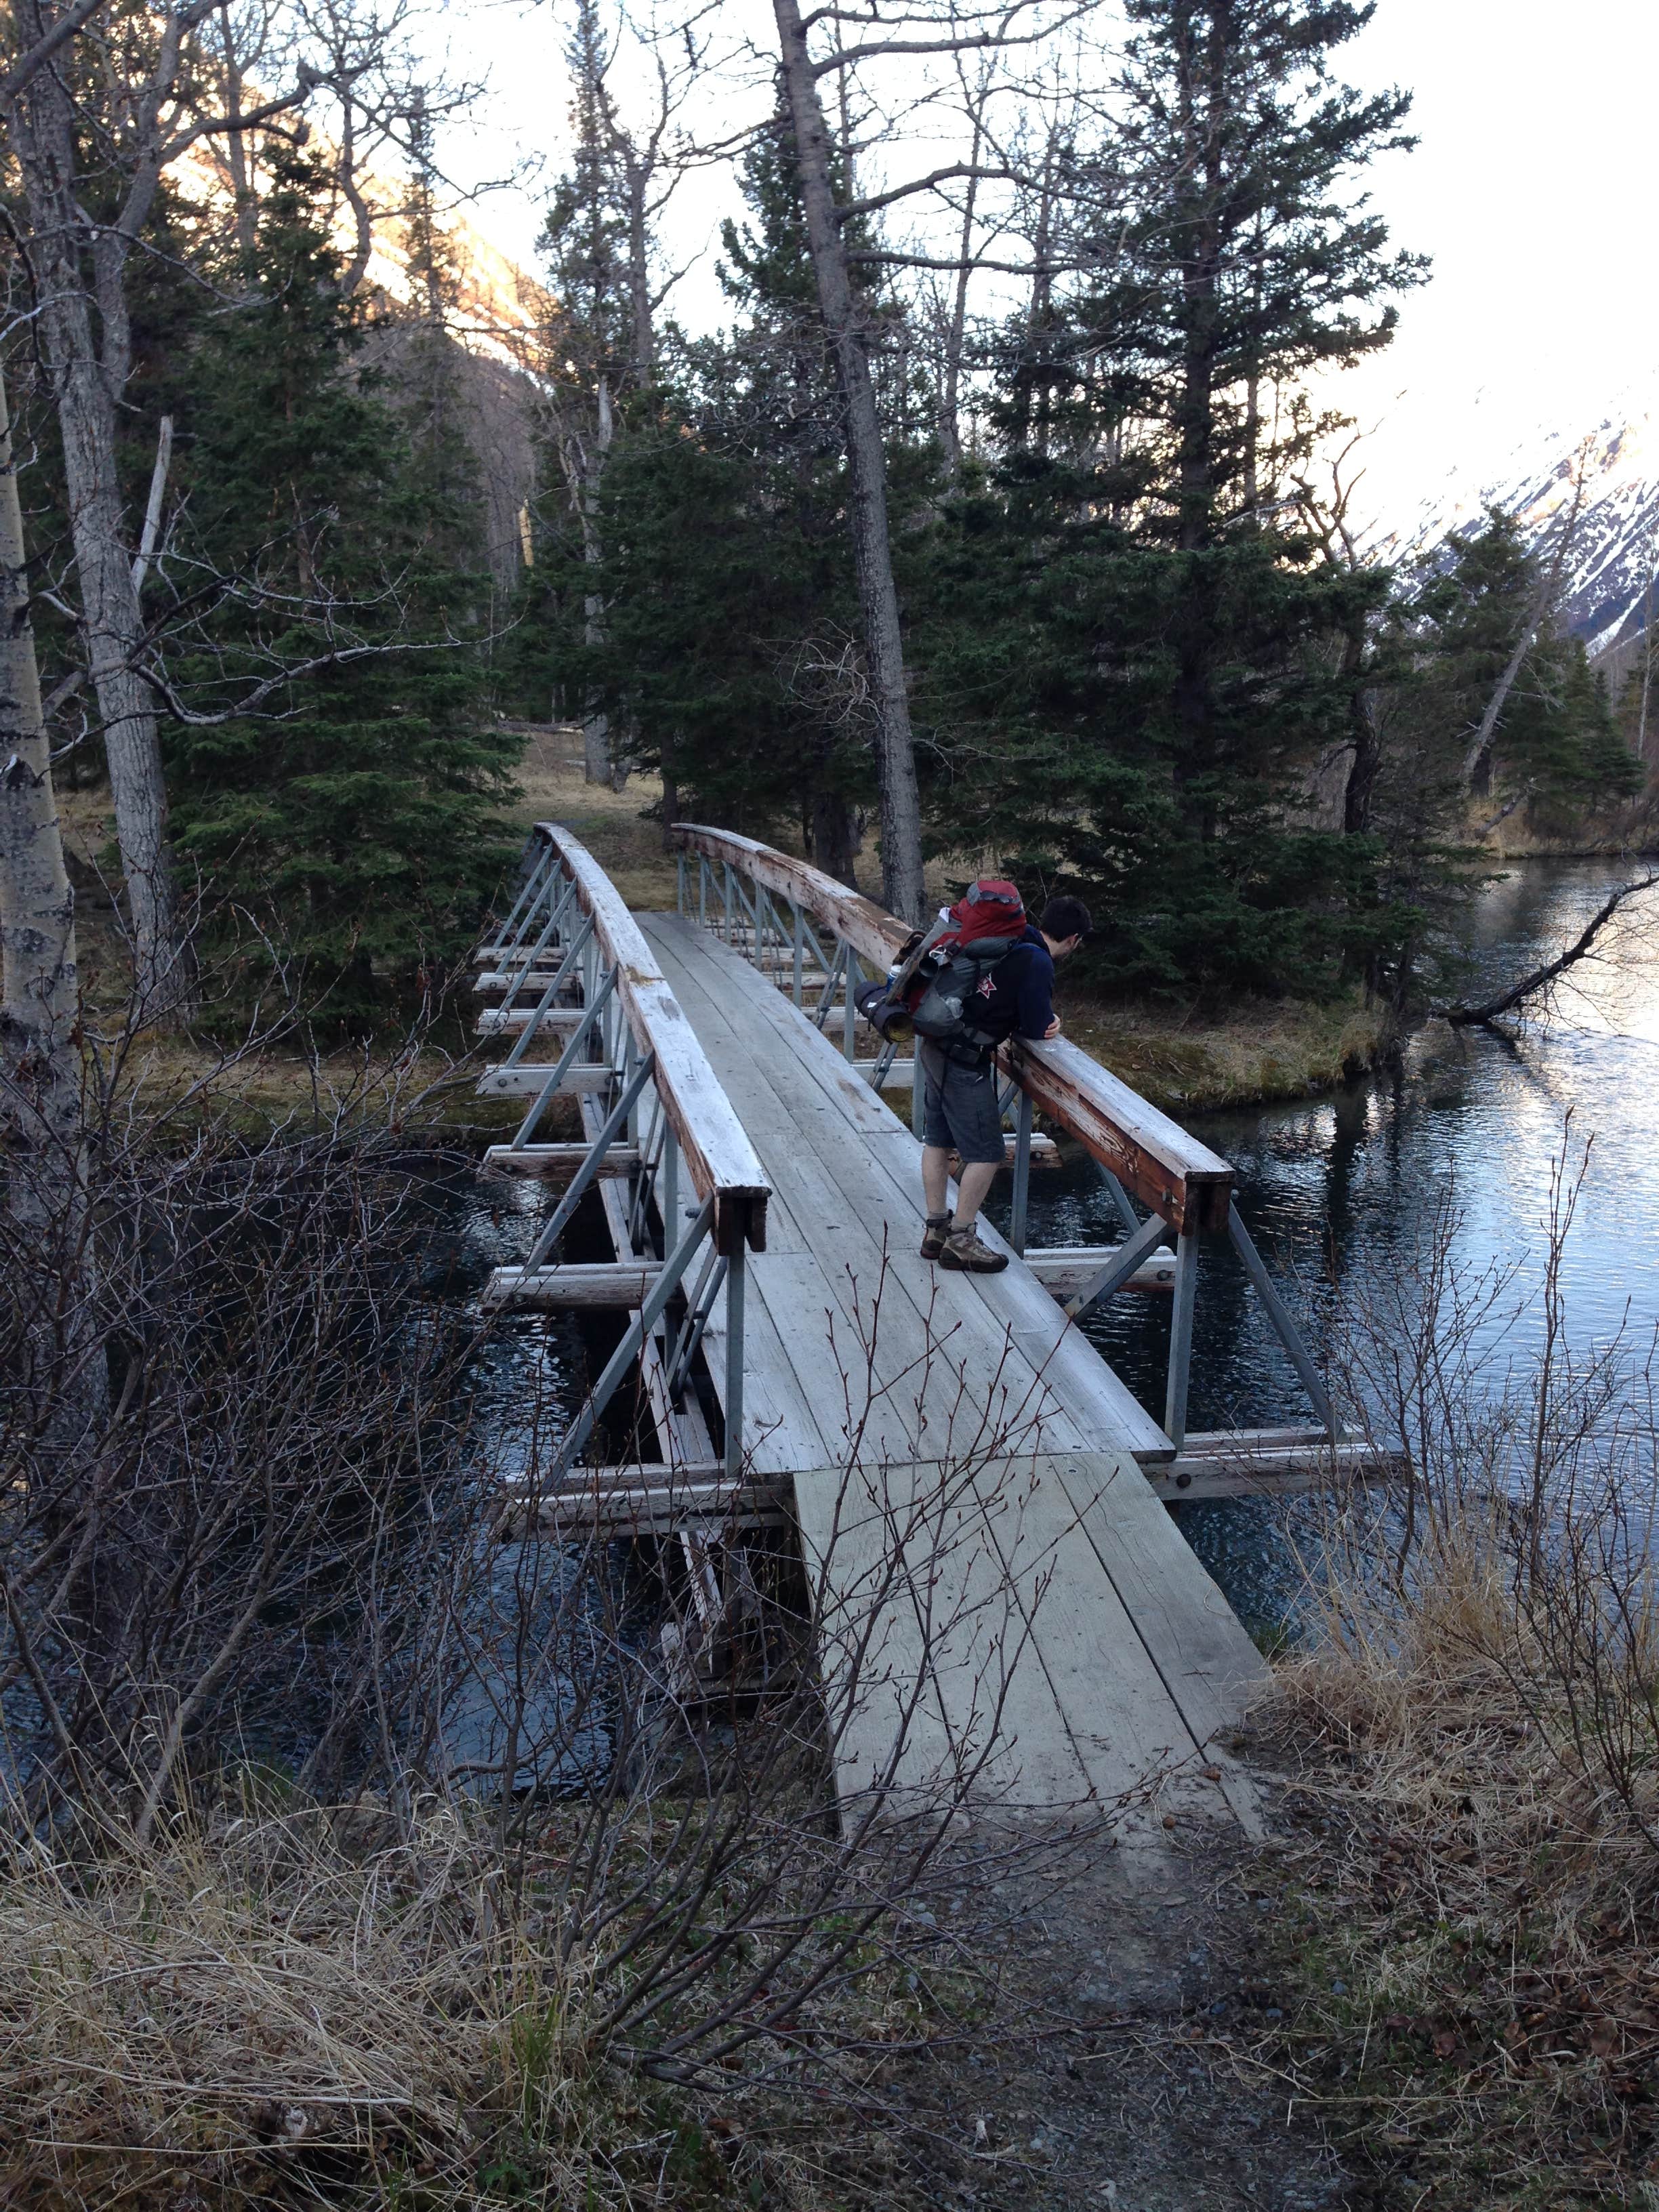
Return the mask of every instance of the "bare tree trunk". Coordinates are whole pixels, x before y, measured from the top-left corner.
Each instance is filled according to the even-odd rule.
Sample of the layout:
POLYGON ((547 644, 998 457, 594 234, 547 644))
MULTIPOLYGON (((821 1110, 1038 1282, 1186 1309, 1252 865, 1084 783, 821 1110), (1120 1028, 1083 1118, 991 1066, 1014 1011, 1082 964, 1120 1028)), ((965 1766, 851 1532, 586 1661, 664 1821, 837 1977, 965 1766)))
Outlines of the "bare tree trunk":
POLYGON ((623 164, 627 195, 629 230, 628 277, 633 349, 632 372, 636 386, 648 386, 654 374, 654 313, 650 280, 649 231, 647 207, 649 170, 634 154, 631 147, 624 144, 618 149, 623 164))
POLYGON ((234 218, 238 245, 245 254, 252 253, 257 233, 257 207, 250 167, 249 152, 240 125, 243 110, 241 61, 237 51, 228 0, 220 9, 221 32, 225 66, 225 111, 228 126, 224 140, 234 197, 234 218))
POLYGON ((920 924, 925 908, 919 797, 902 649, 901 617, 891 562, 883 440, 869 359, 868 333, 854 301, 847 254, 833 196, 829 137, 798 0, 774 0, 783 81, 789 102, 809 242, 823 317, 835 362, 842 409, 853 503, 854 544, 875 727, 881 835, 883 899, 890 910, 911 924, 920 924))
MULTIPOLYGON (((578 496, 585 565, 597 569, 603 556, 599 529, 599 500, 605 456, 613 439, 614 425, 607 380, 602 374, 598 387, 598 434, 595 451, 581 456, 578 496)), ((609 720, 604 710, 590 700, 583 718, 585 779, 590 784, 612 784, 613 779, 609 720)), ((602 594, 593 590, 584 597, 584 643, 593 650, 605 641, 605 602, 602 594)))
POLYGON ((1365 617, 1362 611, 1351 618, 1345 635, 1342 672, 1348 686, 1348 720, 1352 750, 1344 794, 1344 835, 1363 836, 1369 830, 1372 798, 1382 761, 1381 733, 1365 670, 1365 617))
POLYGON ((62 1260, 44 1272, 57 1288, 58 1310, 36 1314, 29 1333, 36 1431, 57 1451, 72 1449, 106 1396, 94 1325, 75 908, 58 820, 32 626, 21 514, 6 394, 0 383, 0 950, 3 955, 0 1032, 0 1119, 6 1127, 6 1204, 10 1213, 62 1260))
POLYGON ((73 1158, 80 1152, 82 1103, 78 1044, 79 1000, 73 891, 68 877, 55 803, 32 627, 21 514, 7 400, 0 384, 0 711, 5 762, 0 771, 0 948, 3 953, 3 1057, 9 1083, 30 1103, 27 1116, 38 1134, 73 1158))
POLYGON ((1498 720, 1540 628, 1558 599, 1566 558, 1575 535, 1583 499, 1583 455, 1581 450, 1571 504, 1564 522, 1552 560, 1528 609, 1517 641, 1488 702, 1465 755, 1462 769, 1464 787, 1472 794, 1489 787, 1492 757, 1498 720))
POLYGON ((1533 971, 1508 989, 1476 1006, 1458 1005, 1448 1009, 1445 1018, 1452 1026, 1485 1025, 1547 989, 1567 969, 1590 954, 1597 937, 1626 900, 1659 884, 1659 874, 1650 874, 1618 887, 1592 917, 1576 940, 1556 958, 1533 971))
POLYGON ((811 848, 815 865, 828 874, 856 890, 854 865, 857 846, 857 832, 852 810, 842 794, 830 790, 815 793, 811 806, 811 848))
MULTIPOLYGON (((960 383, 971 264, 972 241, 978 179, 976 173, 969 177, 965 190, 959 253, 951 320, 947 331, 938 428, 948 478, 953 482, 960 472, 962 458, 960 434, 960 383)), ((976 173, 979 164, 983 133, 983 106, 975 104, 969 164, 976 173)))
POLYGON ((31 257, 40 299, 39 329, 58 417, 90 673, 102 721, 136 955, 137 1000, 152 1012, 185 1010, 193 983, 181 937, 167 840, 167 807, 157 723, 150 693, 136 670, 142 622, 131 553, 125 545, 117 461, 116 408, 129 376, 130 345, 122 284, 125 241, 107 230, 100 235, 96 285, 102 349, 94 343, 92 302, 81 264, 82 222, 76 198, 72 106, 56 71, 40 74, 24 103, 15 137, 32 226, 31 257))

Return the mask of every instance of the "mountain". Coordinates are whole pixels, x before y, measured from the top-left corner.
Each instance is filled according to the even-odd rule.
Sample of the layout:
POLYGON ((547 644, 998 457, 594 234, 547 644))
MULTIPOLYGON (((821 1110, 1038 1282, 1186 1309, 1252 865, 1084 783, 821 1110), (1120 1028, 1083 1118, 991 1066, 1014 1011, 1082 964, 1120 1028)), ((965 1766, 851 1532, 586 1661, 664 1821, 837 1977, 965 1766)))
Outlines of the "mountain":
POLYGON ((1589 432, 1540 428, 1481 486, 1453 484, 1421 505, 1413 519, 1378 542, 1389 558, 1407 559, 1431 552, 1452 531, 1476 525, 1486 509, 1495 505, 1515 517, 1529 542, 1553 551, 1572 506, 1575 471, 1583 471, 1583 498, 1565 560, 1564 610, 1566 626, 1583 639, 1593 659, 1639 634, 1659 593, 1654 563, 1659 546, 1659 406, 1613 410, 1589 432))

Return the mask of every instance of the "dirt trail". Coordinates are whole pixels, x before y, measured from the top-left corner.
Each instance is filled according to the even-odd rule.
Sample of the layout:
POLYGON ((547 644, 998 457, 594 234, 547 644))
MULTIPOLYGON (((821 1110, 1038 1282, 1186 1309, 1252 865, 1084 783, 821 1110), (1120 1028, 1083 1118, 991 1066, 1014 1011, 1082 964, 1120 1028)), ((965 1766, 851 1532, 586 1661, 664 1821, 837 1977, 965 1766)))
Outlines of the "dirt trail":
POLYGON ((1288 2102, 1267 2070, 1240 2063, 1287 2008, 1274 1984, 1263 1899, 1251 1895, 1261 1854, 1224 1838, 1187 1837, 1098 1851, 1086 1872, 1060 1892, 1033 1881, 996 1959, 1004 2020, 1018 2022, 981 2056, 945 2067, 913 2067, 895 2086, 908 2118, 927 2135, 917 2151, 921 2200, 936 2205, 1052 2212, 1097 2206, 1115 2212, 1322 2212, 1346 2202, 1349 2185, 1312 2115, 1288 2102))

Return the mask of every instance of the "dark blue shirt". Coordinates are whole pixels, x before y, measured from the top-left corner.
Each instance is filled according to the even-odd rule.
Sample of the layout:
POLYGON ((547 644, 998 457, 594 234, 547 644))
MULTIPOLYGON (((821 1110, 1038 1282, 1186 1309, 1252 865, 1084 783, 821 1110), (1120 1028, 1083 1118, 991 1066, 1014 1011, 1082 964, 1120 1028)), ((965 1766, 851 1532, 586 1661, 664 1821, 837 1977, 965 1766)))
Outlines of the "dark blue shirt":
POLYGON ((1054 963, 1040 930, 1029 923, 1022 940, 988 973, 963 1008, 963 1017, 972 1026, 1000 1042, 1012 1035, 1042 1040, 1053 1018, 1054 963))

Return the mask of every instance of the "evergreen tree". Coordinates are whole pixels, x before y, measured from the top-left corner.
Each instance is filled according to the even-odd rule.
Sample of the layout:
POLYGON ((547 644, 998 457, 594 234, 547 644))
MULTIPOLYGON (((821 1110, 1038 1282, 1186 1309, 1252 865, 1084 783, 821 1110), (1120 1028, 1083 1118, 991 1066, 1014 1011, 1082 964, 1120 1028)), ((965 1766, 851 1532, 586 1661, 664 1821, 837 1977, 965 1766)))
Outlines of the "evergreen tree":
POLYGON ((452 409, 398 410, 361 362, 365 313, 340 293, 322 170, 297 155, 282 160, 262 204, 240 298, 213 319, 191 366, 195 398, 186 466, 191 532, 168 568, 176 591, 204 605, 175 689, 187 712, 222 712, 284 668, 296 672, 254 714, 175 727, 167 748, 181 844, 222 902, 246 908, 278 945, 307 961, 341 1020, 357 1020, 419 963, 463 951, 507 855, 489 809, 505 793, 516 745, 487 719, 477 635, 487 589, 477 557, 477 496, 452 409), (304 665, 335 653, 334 664, 302 674, 304 665))
MULTIPOLYGON (((1494 509, 1477 529, 1453 535, 1419 567, 1393 613, 1391 644, 1401 702, 1395 720, 1417 748, 1438 749, 1446 756, 1438 775, 1449 778, 1539 604, 1540 556, 1524 544, 1512 519, 1494 509)), ((1514 800, 1558 823, 1639 790, 1644 776, 1616 726, 1604 680, 1590 669, 1582 640, 1560 635, 1547 618, 1532 643, 1496 722, 1489 760, 1477 784, 1477 800, 1514 800)))
MULTIPOLYGON (((1139 981, 1266 983, 1291 972, 1334 981, 1357 957, 1373 847, 1316 830, 1308 804, 1316 762, 1346 734, 1353 694, 1339 645, 1381 605, 1387 577, 1323 561, 1287 497, 1288 480, 1322 426, 1295 397, 1309 371, 1387 343, 1395 320, 1386 296, 1419 274, 1355 195, 1354 174, 1400 137, 1404 96, 1364 98, 1332 81, 1330 54, 1368 21, 1368 8, 1277 0, 1129 0, 1133 26, 1114 138, 1100 150, 1057 146, 1054 225, 1086 265, 1082 278, 1012 325, 1000 352, 1000 419, 1011 445, 993 492, 1016 572, 1008 589, 975 594, 975 638, 964 638, 959 554, 951 561, 957 642, 930 657, 937 742, 945 751, 977 697, 1000 601, 1018 610, 999 626, 1029 738, 1000 775, 977 744, 951 796, 993 846, 1015 836, 1033 859, 1088 887, 1115 920, 1108 936, 1116 972, 1139 981)), ((984 535, 988 517, 971 500, 957 523, 984 535)))
MULTIPOLYGON (((594 535, 603 543, 604 635, 595 639, 586 619, 586 540, 571 531, 538 558, 531 623, 568 697, 600 700, 613 724, 629 727, 632 758, 660 769, 682 808, 755 831, 797 836, 832 873, 848 874, 857 844, 859 813, 874 799, 856 592, 845 523, 848 495, 835 383, 816 301, 790 135, 781 120, 750 147, 742 173, 748 219, 725 226, 720 278, 738 318, 728 336, 689 345, 672 335, 646 402, 631 409, 608 458, 594 535)), ((897 366, 884 384, 896 422, 890 456, 897 500, 914 508, 932 479, 927 453, 905 440, 904 410, 921 420, 920 401, 897 366)))

